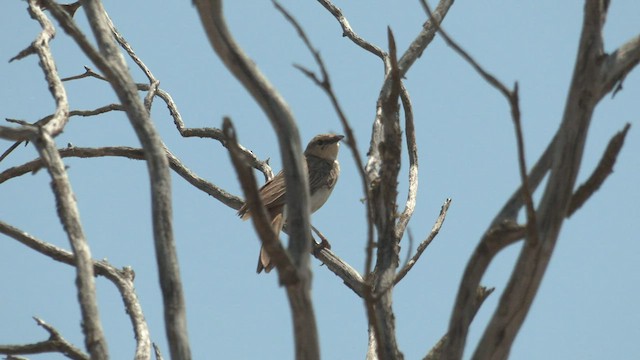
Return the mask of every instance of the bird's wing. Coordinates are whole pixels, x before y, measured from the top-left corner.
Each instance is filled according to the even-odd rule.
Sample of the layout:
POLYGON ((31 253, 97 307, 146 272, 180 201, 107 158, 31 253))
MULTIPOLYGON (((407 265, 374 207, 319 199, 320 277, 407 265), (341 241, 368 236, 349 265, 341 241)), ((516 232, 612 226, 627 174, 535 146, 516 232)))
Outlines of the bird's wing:
MULTIPOLYGON (((283 172, 281 170, 276 176, 262 186, 259 192, 262 198, 264 204, 267 209, 274 208, 285 204, 285 180, 283 172)), ((250 213, 246 201, 239 210, 238 214, 244 221, 250 217, 250 213)))
POLYGON ((285 204, 285 194, 286 190, 285 185, 285 179, 284 174, 281 170, 275 177, 263 185, 263 186, 260 190, 260 194, 266 208, 273 208, 285 204))
POLYGON ((313 193, 315 189, 319 189, 323 187, 327 187, 332 188, 335 184, 337 180, 336 171, 339 171, 334 161, 329 161, 315 157, 308 157, 308 162, 312 163, 311 167, 313 167, 314 171, 309 172, 309 186, 312 193, 313 193), (328 176, 329 173, 333 173, 334 176, 328 176))

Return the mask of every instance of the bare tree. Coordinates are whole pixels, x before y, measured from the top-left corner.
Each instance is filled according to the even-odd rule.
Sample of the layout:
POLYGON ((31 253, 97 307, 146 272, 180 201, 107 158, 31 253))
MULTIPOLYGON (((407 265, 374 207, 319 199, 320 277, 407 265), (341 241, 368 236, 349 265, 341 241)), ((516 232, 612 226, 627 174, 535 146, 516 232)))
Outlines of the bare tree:
MULTIPOLYGON (((404 279, 442 228, 452 200, 446 199, 430 232, 402 265, 399 246, 414 212, 418 187, 418 153, 411 96, 403 80, 437 34, 488 83, 505 98, 514 126, 521 183, 481 236, 464 272, 447 329, 440 341, 425 350, 425 359, 462 359, 472 320, 487 297, 495 290, 481 285, 481 279, 498 253, 510 244, 523 243, 506 288, 501 292, 499 304, 473 353, 473 359, 506 359, 537 293, 565 219, 574 214, 607 179, 623 144, 629 125, 613 136, 599 163, 585 183, 576 187, 591 119, 597 104, 609 93, 615 94, 640 60, 640 34, 610 53, 606 53, 602 36, 609 0, 585 0, 580 42, 563 116, 558 130, 531 169, 527 166, 518 85, 508 86, 482 66, 445 31, 446 17, 454 1, 440 0, 433 10, 422 0, 425 22, 405 52, 399 51, 392 29, 387 28, 387 43, 379 46, 357 35, 340 9, 328 0, 317 1, 332 16, 353 45, 381 60, 384 70, 366 156, 358 151, 358 138, 334 90, 326 65, 299 22, 275 0, 275 7, 292 26, 313 57, 318 71, 299 65, 295 66, 325 93, 341 123, 347 145, 359 174, 367 219, 366 260, 362 274, 325 245, 329 242, 319 230, 313 229, 324 245, 314 245, 309 212, 309 191, 304 171, 300 137, 296 119, 284 98, 237 43, 225 22, 221 0, 194 0, 194 4, 212 48, 230 72, 243 85, 267 117, 277 137, 287 183, 288 245, 283 246, 269 226, 270 220, 260 198, 252 169, 260 171, 266 179, 274 177, 270 165, 238 142, 242 137, 228 116, 221 128, 187 128, 177 104, 111 21, 100 1, 81 1, 63 6, 52 0, 28 0, 29 13, 42 29, 33 42, 11 60, 19 60, 32 55, 37 56, 56 107, 52 114, 32 123, 11 119, 15 126, 0 126, 0 138, 15 142, 0 158, 5 159, 21 142, 33 143, 40 157, 15 167, 0 170, 0 183, 45 168, 50 177, 58 214, 72 250, 67 251, 0 220, 0 232, 43 255, 76 268, 77 299, 81 309, 85 351, 69 343, 59 331, 39 318, 34 318, 51 336, 43 342, 19 345, 0 345, 0 352, 9 356, 57 352, 74 359, 106 359, 110 357, 98 307, 94 277, 98 275, 111 281, 120 293, 136 339, 135 359, 151 359, 152 351, 150 332, 134 287, 135 272, 129 267, 118 269, 105 260, 93 260, 63 158, 121 157, 144 161, 148 169, 154 242, 170 359, 191 359, 183 286, 173 232, 171 172, 233 210, 238 210, 244 201, 189 170, 162 140, 150 115, 155 100, 164 102, 179 134, 184 138, 198 137, 216 140, 227 149, 251 211, 254 227, 277 268, 279 282, 285 289, 290 306, 297 359, 320 359, 320 345, 312 294, 311 254, 322 262, 363 302, 369 326, 367 359, 404 359, 398 344, 393 303, 394 287, 404 279), (73 116, 93 116, 112 111, 124 111, 142 147, 60 147, 55 141, 73 116), (56 32, 51 16, 94 64, 78 75, 61 79, 49 44, 56 32), (71 110, 64 84, 84 78, 107 82, 119 101, 91 110, 71 110), (409 160, 407 181, 408 195, 404 202, 397 197, 403 147, 409 160), (124 61, 122 49, 147 77, 147 83, 136 83, 124 61), (73 18, 80 6, 85 12, 94 38, 91 42, 73 18), (533 195, 547 177, 537 205, 533 195), (524 224, 517 221, 521 209, 526 215, 524 224)), ((162 358, 159 347, 152 347, 155 358, 162 358)))

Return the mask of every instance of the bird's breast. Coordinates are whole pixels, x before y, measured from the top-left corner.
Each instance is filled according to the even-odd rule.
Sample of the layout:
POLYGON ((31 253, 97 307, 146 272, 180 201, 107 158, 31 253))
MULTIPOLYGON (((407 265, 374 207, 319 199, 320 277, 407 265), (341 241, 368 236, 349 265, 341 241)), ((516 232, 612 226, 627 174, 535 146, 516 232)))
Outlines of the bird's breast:
POLYGON ((324 181, 321 181, 322 185, 311 194, 310 199, 310 204, 311 212, 313 213, 325 204, 335 186, 340 170, 339 163, 336 161, 334 161, 324 181))

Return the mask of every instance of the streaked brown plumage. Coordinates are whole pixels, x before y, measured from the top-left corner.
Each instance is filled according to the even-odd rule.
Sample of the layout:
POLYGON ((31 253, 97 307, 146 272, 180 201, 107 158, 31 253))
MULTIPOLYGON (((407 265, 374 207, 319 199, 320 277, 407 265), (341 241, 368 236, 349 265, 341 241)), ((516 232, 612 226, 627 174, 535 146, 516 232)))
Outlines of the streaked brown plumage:
MULTIPOLYGON (((340 170, 337 158, 339 147, 339 142, 343 137, 342 135, 328 134, 321 134, 314 137, 309 143, 304 153, 306 160, 306 165, 309 177, 310 197, 310 205, 312 213, 322 207, 331 193, 337 181, 340 170)), ((278 237, 286 221, 286 190, 284 173, 281 171, 272 179, 263 185, 260 190, 260 194, 271 220, 271 226, 278 237)), ((263 270, 268 273, 274 266, 265 250, 261 246, 257 269, 257 274, 263 270)), ((245 203, 237 213, 244 220, 248 219, 251 214, 245 203)))

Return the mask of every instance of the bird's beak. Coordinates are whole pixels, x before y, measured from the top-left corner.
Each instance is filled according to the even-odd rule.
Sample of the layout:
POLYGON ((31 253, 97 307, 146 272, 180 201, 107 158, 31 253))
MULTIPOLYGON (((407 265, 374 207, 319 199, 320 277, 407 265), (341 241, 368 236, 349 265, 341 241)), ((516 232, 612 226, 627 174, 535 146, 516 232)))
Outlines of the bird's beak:
POLYGON ((338 143, 336 142, 338 142, 344 138, 344 135, 334 135, 334 140, 333 138, 334 142, 338 143))

